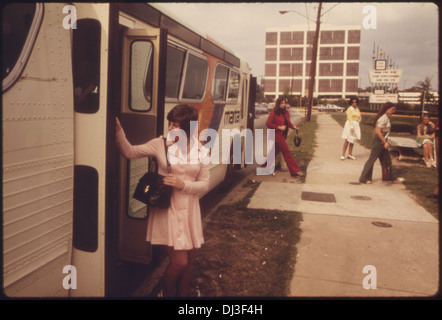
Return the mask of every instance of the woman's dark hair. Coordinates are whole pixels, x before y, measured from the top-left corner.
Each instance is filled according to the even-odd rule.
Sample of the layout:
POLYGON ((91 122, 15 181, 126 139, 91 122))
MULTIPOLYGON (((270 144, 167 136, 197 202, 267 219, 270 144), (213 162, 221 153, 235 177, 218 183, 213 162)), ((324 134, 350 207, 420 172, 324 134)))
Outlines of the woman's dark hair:
POLYGON ((274 113, 278 115, 282 113, 285 113, 285 110, 282 110, 280 107, 281 102, 284 101, 286 102, 286 99, 284 98, 278 98, 275 103, 275 106, 273 110, 274 110, 274 113))
POLYGON ((355 96, 354 96, 349 99, 349 103, 348 106, 344 108, 343 112, 346 112, 349 107, 353 105, 352 104, 353 100, 356 100, 359 104, 359 99, 355 96))
POLYGON ((359 100, 358 97, 354 97, 356 96, 352 97, 349 99, 349 105, 350 107, 355 99, 359 104, 359 100))
POLYGON ((184 131, 189 139, 191 137, 190 126, 190 121, 198 121, 198 113, 196 109, 192 106, 187 104, 180 105, 176 105, 167 115, 167 120, 170 122, 178 122, 180 126, 180 129, 184 130, 184 131))
POLYGON ((390 102, 387 102, 381 107, 375 118, 373 123, 373 127, 376 127, 376 123, 379 118, 386 113, 387 110, 396 105, 390 102))

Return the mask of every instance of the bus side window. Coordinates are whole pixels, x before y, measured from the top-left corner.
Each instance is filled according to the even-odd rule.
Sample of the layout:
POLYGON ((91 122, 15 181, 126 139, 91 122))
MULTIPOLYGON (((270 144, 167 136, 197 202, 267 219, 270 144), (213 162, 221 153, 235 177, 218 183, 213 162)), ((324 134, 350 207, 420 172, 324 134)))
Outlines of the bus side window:
POLYGON ((134 41, 131 45, 130 87, 129 106, 133 111, 149 111, 152 106, 152 93, 153 71, 153 46, 151 42, 147 41, 134 41))
POLYGON ((202 100, 204 95, 206 84, 208 70, 208 66, 207 61, 189 53, 188 58, 186 72, 184 87, 182 98, 187 99, 202 100))
POLYGON ((94 113, 98 111, 99 107, 99 94, 100 72, 100 54, 101 32, 101 26, 98 20, 90 19, 81 19, 77 21, 77 29, 73 29, 72 61, 74 100, 74 111, 81 113, 94 113))
POLYGON ((213 101, 225 101, 226 97, 226 91, 228 76, 228 68, 224 67, 225 66, 218 65, 215 72, 215 76, 212 89, 212 97, 213 101))
POLYGON ((229 82, 229 87, 228 98, 228 102, 236 102, 238 98, 239 93, 240 77, 239 73, 233 71, 230 73, 229 82))
POLYGON ((30 55, 31 50, 22 50, 26 47, 32 47, 38 33, 36 31, 41 23, 43 15, 43 5, 34 3, 7 3, 2 9, 2 78, 3 82, 2 87, 2 91, 9 89, 17 80, 21 74, 30 55))
POLYGON ((166 75, 166 97, 176 99, 178 100, 181 78, 185 55, 185 51, 179 49, 168 45, 167 50, 166 75))

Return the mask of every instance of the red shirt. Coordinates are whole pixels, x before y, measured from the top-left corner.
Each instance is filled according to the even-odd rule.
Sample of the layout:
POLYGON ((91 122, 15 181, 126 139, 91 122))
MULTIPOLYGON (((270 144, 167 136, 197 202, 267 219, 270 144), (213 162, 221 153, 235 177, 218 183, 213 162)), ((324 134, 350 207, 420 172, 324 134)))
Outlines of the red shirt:
MULTIPOLYGON (((275 129, 276 131, 274 132, 279 133, 283 133, 285 132, 277 128, 280 126, 286 125, 284 118, 286 119, 288 127, 289 127, 293 129, 296 127, 291 123, 290 118, 289 111, 285 111, 285 113, 280 113, 278 116, 273 109, 270 113, 266 122, 266 126, 271 129, 275 129)), ((285 130, 288 131, 288 128, 285 130)))

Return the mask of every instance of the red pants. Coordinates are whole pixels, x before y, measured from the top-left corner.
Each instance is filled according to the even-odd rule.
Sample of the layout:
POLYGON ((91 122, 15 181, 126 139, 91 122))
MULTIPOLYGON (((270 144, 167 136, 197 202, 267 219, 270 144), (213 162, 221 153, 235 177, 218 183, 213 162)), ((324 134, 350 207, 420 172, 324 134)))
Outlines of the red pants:
MULTIPOLYGON (((286 139, 282 133, 276 131, 275 136, 275 140, 276 140, 274 145, 275 151, 275 159, 277 158, 276 157, 279 153, 281 151, 288 168, 291 175, 295 174, 300 171, 300 168, 296 161, 291 154, 289 148, 287 144, 286 139)), ((267 166, 267 162, 266 162, 260 167, 265 167, 267 166)))

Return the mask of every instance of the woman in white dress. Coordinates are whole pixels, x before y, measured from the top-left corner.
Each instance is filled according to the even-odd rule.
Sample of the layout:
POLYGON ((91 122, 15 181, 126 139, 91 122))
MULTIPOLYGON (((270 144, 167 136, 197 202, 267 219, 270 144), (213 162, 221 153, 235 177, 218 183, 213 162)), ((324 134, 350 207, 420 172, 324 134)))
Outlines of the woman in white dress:
POLYGON ((356 159, 353 155, 353 150, 354 144, 356 140, 360 140, 361 136, 361 133, 359 124, 361 120, 361 115, 360 111, 358 107, 359 102, 358 98, 350 98, 350 105, 346 111, 347 117, 341 137, 344 141, 343 149, 341 156, 341 160, 349 159, 356 160, 356 159), (346 155, 347 146, 348 148, 348 154, 346 155))

